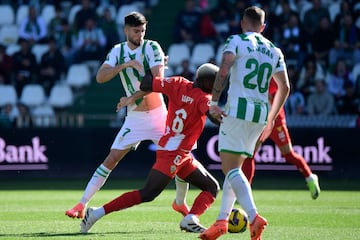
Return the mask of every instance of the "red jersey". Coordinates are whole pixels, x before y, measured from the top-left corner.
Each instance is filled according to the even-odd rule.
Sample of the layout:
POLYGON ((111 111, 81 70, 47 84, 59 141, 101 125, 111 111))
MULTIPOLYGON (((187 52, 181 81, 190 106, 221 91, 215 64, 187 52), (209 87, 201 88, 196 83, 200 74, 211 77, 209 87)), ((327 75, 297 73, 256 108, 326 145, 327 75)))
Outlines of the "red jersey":
POLYGON ((168 111, 165 132, 159 141, 159 146, 166 150, 171 151, 178 150, 191 151, 203 130, 206 119, 206 113, 209 108, 209 103, 211 95, 204 92, 199 88, 194 88, 192 82, 182 77, 178 76, 176 77, 162 78, 156 77, 153 81, 153 91, 165 94, 168 98, 168 111))
POLYGON ((270 80, 269 88, 268 92, 269 90, 269 94, 273 96, 276 92, 277 90, 277 85, 274 79, 272 77, 270 80))
MULTIPOLYGON (((270 80, 269 88, 268 92, 271 97, 270 103, 272 103, 273 98, 278 88, 276 82, 272 77, 270 80)), ((284 120, 285 122, 285 113, 284 108, 283 106, 280 110, 279 114, 277 118, 278 119, 284 120)))

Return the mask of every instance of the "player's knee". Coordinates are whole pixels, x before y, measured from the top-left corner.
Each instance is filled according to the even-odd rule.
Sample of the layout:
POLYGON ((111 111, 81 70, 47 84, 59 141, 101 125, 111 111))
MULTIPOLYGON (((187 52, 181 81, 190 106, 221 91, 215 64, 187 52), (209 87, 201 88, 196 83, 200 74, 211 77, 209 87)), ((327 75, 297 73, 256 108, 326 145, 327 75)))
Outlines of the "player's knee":
POLYGON ((154 200, 159 194, 155 193, 157 192, 147 191, 141 191, 140 189, 141 198, 142 202, 150 202, 154 200))
POLYGON ((218 181, 214 179, 211 179, 211 180, 208 185, 208 189, 206 191, 210 192, 214 197, 216 197, 220 190, 220 187, 218 181))

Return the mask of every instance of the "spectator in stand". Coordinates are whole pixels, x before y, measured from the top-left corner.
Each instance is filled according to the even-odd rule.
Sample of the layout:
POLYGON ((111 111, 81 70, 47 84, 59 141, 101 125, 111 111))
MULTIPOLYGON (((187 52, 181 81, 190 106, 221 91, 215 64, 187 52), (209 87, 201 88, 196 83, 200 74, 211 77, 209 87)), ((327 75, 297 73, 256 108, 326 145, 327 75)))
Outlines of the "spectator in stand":
POLYGON ((355 59, 357 54, 359 54, 358 46, 360 42, 360 32, 354 23, 352 15, 350 13, 344 15, 340 23, 340 27, 341 28, 337 29, 336 36, 335 45, 333 49, 331 49, 329 59, 329 64, 331 65, 335 64, 338 58, 343 58, 348 60, 348 64, 353 64, 353 59, 355 59))
POLYGON ((351 4, 349 0, 343 0, 339 3, 338 3, 340 7, 340 11, 336 16, 332 24, 335 30, 338 31, 339 28, 340 30, 341 22, 342 22, 345 15, 349 14, 353 14, 352 12, 352 8, 351 4))
POLYGON ((297 85, 296 84, 298 80, 298 73, 294 65, 288 65, 288 74, 290 82, 290 94, 284 106, 285 111, 287 115, 303 115, 306 113, 305 98, 303 94, 293 86, 297 85))
POLYGON ((85 28, 80 30, 78 34, 78 37, 76 42, 75 63, 82 62, 88 60, 96 60, 105 58, 105 53, 104 49, 106 45, 106 38, 101 28, 97 27, 94 19, 90 18, 86 20, 85 28))
POLYGON ((103 11, 103 15, 100 17, 99 22, 99 26, 102 30, 106 38, 107 43, 106 44, 106 52, 110 51, 110 50, 114 45, 120 41, 120 36, 118 31, 118 27, 116 22, 111 14, 110 8, 109 7, 105 7, 103 11))
POLYGON ((229 24, 231 19, 230 16, 230 12, 226 4, 223 3, 218 5, 218 7, 213 9, 212 14, 212 19, 216 33, 217 33, 218 41, 216 44, 216 46, 219 44, 224 43, 230 33, 230 26, 229 24))
POLYGON ((307 35, 307 39, 310 40, 313 36, 315 32, 319 25, 321 19, 325 16, 329 18, 330 20, 330 16, 328 10, 322 6, 322 1, 320 0, 312 0, 312 7, 304 13, 303 26, 305 30, 307 35))
POLYGON ((49 96, 52 88, 56 82, 60 80, 62 73, 65 73, 65 62, 64 57, 61 52, 58 48, 55 38, 49 38, 49 50, 43 55, 41 59, 41 63, 39 67, 38 81, 44 88, 46 95, 49 96))
POLYGON ((214 45, 219 42, 219 39, 218 34, 215 28, 215 26, 213 20, 213 11, 204 11, 203 14, 200 25, 200 37, 203 41, 213 43, 214 45))
POLYGON ((305 33, 300 23, 300 18, 299 20, 298 14, 290 14, 287 24, 283 24, 282 34, 281 47, 283 50, 288 61, 291 60, 295 61, 297 68, 301 67, 306 56, 307 49, 306 42, 304 38, 305 33))
POLYGON ((5 46, 0 44, 0 84, 10 84, 11 82, 11 72, 13 64, 13 58, 10 56, 6 54, 6 48, 5 46))
POLYGON ((185 5, 183 9, 179 12, 176 18, 174 29, 174 42, 183 42, 187 44, 191 47, 196 43, 200 42, 200 25, 202 17, 202 13, 197 9, 196 2, 193 0, 185 0, 185 5))
POLYGON ((334 95, 336 101, 345 95, 345 89, 344 87, 346 82, 351 82, 351 85, 354 81, 352 75, 350 71, 347 66, 345 59, 341 58, 338 58, 335 65, 334 70, 328 73, 326 79, 327 84, 329 92, 334 95))
POLYGON ((316 30, 311 40, 311 43, 312 49, 317 61, 321 63, 326 70, 329 66, 329 53, 330 51, 334 46, 336 36, 332 26, 329 18, 325 16, 321 18, 319 26, 316 30))
POLYGON ((30 42, 25 39, 20 39, 19 42, 20 46, 20 50, 13 55, 13 71, 14 84, 16 88, 18 96, 20 96, 23 88, 26 84, 32 83, 36 79, 36 75, 38 67, 35 55, 31 52, 30 47, 30 42))
POLYGON ((48 36, 55 36, 57 33, 61 31, 62 25, 63 20, 65 19, 63 14, 63 10, 61 6, 60 5, 56 5, 55 8, 55 15, 50 21, 48 25, 48 36))
POLYGON ((300 71, 300 72, 299 78, 296 84, 296 89, 300 91, 304 96, 306 98, 312 93, 315 91, 315 80, 318 79, 325 79, 325 73, 322 67, 316 60, 315 56, 313 55, 308 55, 300 71))
POLYGON ((230 8, 231 12, 230 14, 229 31, 229 35, 237 34, 242 32, 240 25, 240 22, 242 18, 244 10, 248 7, 247 2, 248 1, 240 0, 236 0, 232 7, 230 8))
POLYGON ((29 6, 28 16, 21 22, 19 29, 19 38, 25 39, 28 40, 31 45, 35 44, 36 43, 46 43, 47 37, 47 27, 46 23, 43 18, 39 15, 38 14, 37 7, 34 5, 30 5, 32 6, 29 6))
POLYGON ((16 119, 19 113, 18 112, 17 108, 13 104, 9 103, 7 104, 6 104, 1 108, 0 115, 0 128, 7 128, 14 127, 16 123, 16 119))
POLYGON ((356 115, 360 114, 360 98, 356 96, 354 86, 352 82, 349 81, 345 83, 344 87, 345 91, 345 94, 336 101, 337 112, 340 114, 346 115, 350 114, 352 115, 356 115))
POLYGON ((299 13, 291 8, 291 6, 289 0, 282 0, 280 1, 281 7, 281 12, 278 16, 278 21, 282 28, 284 28, 290 20, 290 17, 293 15, 297 15, 299 18, 299 13))
POLYGON ((65 59, 66 70, 74 61, 74 55, 75 47, 74 49, 76 38, 75 40, 75 35, 73 32, 69 23, 65 18, 61 22, 61 26, 60 30, 56 32, 54 36, 56 40, 58 46, 65 59))
POLYGON ((326 83, 324 79, 317 79, 315 82, 315 92, 310 95, 307 99, 307 111, 310 116, 326 116, 331 115, 335 113, 336 106, 335 105, 334 96, 327 90, 326 83))
POLYGON ((19 102, 16 107, 17 107, 18 114, 16 120, 16 127, 21 128, 28 128, 33 126, 33 124, 29 107, 23 103, 19 102))
POLYGON ((191 81, 195 80, 194 79, 195 74, 193 70, 191 69, 189 60, 188 59, 184 59, 181 63, 181 70, 177 75, 181 76, 191 81))
POLYGON ((78 33, 80 30, 85 28, 86 27, 86 23, 89 18, 94 19, 94 21, 97 21, 97 16, 96 11, 92 4, 90 0, 81 0, 81 9, 76 13, 74 21, 72 26, 72 30, 76 33, 78 33))
POLYGON ((282 40, 281 31, 281 27, 278 16, 276 15, 274 10, 269 2, 265 1, 262 1, 262 8, 265 10, 266 14, 266 25, 265 29, 263 33, 264 36, 269 39, 273 42, 275 46, 281 46, 281 38, 282 40))

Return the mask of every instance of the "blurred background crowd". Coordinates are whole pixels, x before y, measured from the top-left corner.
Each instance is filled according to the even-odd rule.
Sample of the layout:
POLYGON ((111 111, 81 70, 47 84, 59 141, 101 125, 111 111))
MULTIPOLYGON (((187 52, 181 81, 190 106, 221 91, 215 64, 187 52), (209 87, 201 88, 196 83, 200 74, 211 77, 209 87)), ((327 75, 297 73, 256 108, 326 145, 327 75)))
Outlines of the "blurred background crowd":
MULTIPOLYGON (((179 6, 169 9, 174 16, 170 31, 170 43, 164 46, 162 36, 151 37, 160 43, 169 57, 169 64, 165 75, 181 75, 191 80, 194 76, 196 67, 205 62, 220 63, 222 46, 229 35, 241 33, 240 22, 244 9, 251 5, 258 5, 266 11, 266 28, 263 34, 284 51, 288 67, 291 84, 291 93, 285 107, 288 116, 355 116, 353 126, 359 126, 360 104, 360 1, 342 0, 281 0, 263 1, 241 0, 183 0, 179 6)), ((57 125, 54 117, 43 118, 62 114, 74 105, 79 97, 89 93, 88 86, 92 84, 97 69, 113 45, 126 40, 122 30, 124 15, 133 10, 142 12, 148 18, 150 26, 148 32, 158 26, 151 20, 157 8, 161 7, 165 0, 134 1, 130 0, 115 1, 107 0, 53 1, 49 0, 9 1, 2 0, 0 4, 0 127, 52 126, 57 125), (25 119, 20 116, 30 116, 25 119)), ((222 104, 226 103, 223 96, 222 104)), ((167 21, 165 15, 163 21, 167 21)))

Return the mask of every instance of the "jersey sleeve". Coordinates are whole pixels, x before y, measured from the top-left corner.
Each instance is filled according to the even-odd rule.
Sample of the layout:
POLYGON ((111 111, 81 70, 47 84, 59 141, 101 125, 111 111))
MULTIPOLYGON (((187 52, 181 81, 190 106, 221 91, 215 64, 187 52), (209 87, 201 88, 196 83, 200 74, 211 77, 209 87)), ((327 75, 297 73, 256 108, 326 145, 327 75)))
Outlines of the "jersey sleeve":
POLYGON ((207 114, 205 113, 209 110, 210 102, 210 95, 205 95, 199 100, 198 107, 199 111, 203 114, 207 114))
POLYGON ((180 87, 181 78, 177 77, 166 77, 168 78, 155 77, 153 80, 152 87, 153 92, 159 92, 169 96, 173 91, 179 87, 180 87))
POLYGON ((226 52, 232 52, 235 56, 237 52, 236 36, 234 35, 232 35, 228 37, 226 41, 223 49, 223 53, 226 52))
POLYGON ((159 43, 155 41, 149 41, 146 47, 146 57, 150 68, 151 68, 158 65, 164 65, 164 59, 165 55, 159 43))
POLYGON ((279 53, 279 57, 278 62, 275 69, 275 73, 278 72, 285 71, 286 69, 286 64, 284 58, 284 56, 282 52, 279 48, 276 48, 277 52, 279 53))
POLYGON ((119 50, 120 45, 118 44, 119 45, 115 45, 108 53, 104 62, 104 64, 107 64, 113 67, 117 65, 118 63, 118 55, 120 52, 120 48, 119 50))

